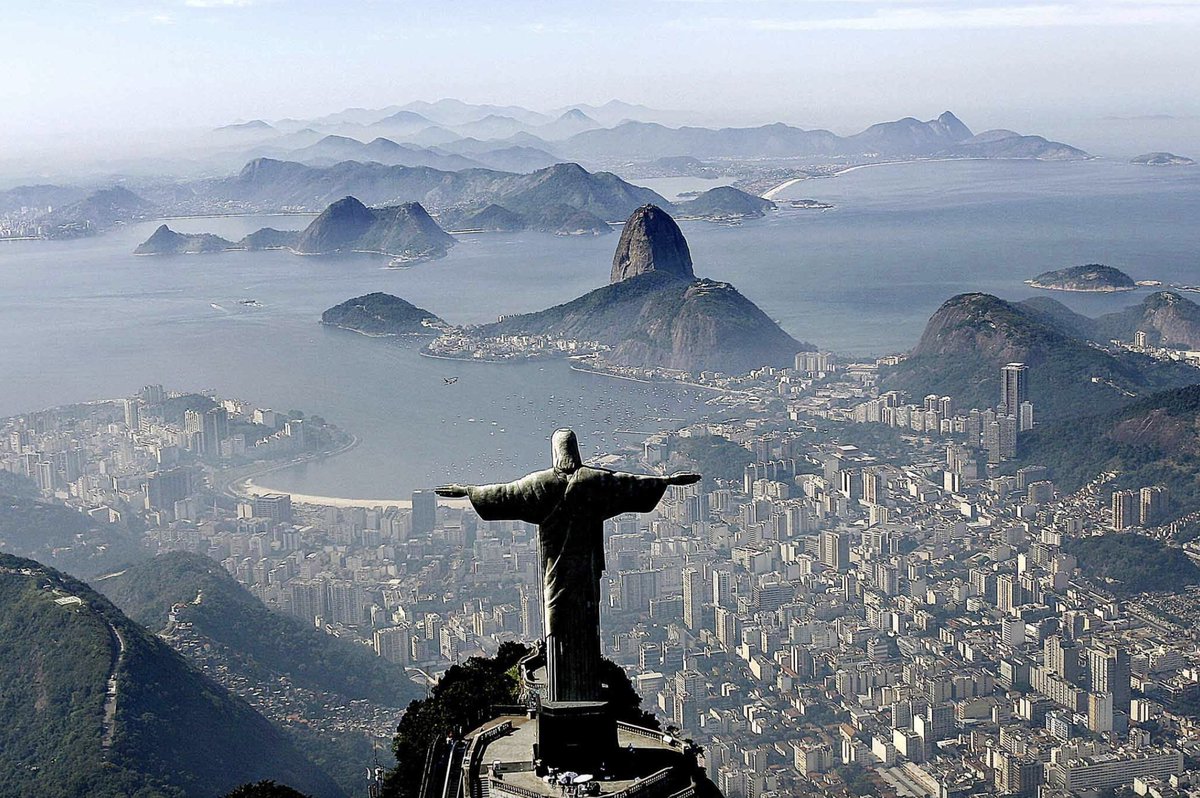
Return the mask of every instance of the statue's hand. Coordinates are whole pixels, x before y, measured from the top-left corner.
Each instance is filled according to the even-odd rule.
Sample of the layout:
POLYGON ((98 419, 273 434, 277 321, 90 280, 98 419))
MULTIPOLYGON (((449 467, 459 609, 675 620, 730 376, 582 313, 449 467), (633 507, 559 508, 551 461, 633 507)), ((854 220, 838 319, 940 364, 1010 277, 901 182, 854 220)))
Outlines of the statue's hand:
POLYGON ((455 484, 436 487, 434 492, 439 496, 450 498, 460 498, 468 496, 468 490, 466 486, 455 484))
POLYGON ((696 483, 702 479, 702 475, 698 473, 686 472, 679 472, 668 477, 668 482, 673 485, 688 485, 696 483))

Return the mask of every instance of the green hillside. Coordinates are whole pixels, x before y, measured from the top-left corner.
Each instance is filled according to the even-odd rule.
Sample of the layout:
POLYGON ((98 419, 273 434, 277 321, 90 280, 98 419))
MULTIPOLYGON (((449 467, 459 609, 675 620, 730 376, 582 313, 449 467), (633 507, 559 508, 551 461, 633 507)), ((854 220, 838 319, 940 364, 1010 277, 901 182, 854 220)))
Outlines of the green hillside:
POLYGON ((245 783, 271 779, 315 796, 339 797, 344 793, 263 717, 185 663, 177 654, 82 582, 31 560, 0 554, 0 704, 5 722, 0 725, 0 795, 106 798, 113 796, 215 798, 245 783))
POLYGON ((153 630, 165 627, 172 605, 187 604, 182 615, 199 633, 227 651, 228 666, 252 676, 283 674, 300 687, 338 693, 350 699, 363 699, 392 706, 403 706, 420 692, 401 668, 379 657, 366 647, 322 632, 294 618, 268 608, 214 561, 197 553, 171 552, 132 566, 119 575, 99 581, 96 586, 133 619, 153 630))

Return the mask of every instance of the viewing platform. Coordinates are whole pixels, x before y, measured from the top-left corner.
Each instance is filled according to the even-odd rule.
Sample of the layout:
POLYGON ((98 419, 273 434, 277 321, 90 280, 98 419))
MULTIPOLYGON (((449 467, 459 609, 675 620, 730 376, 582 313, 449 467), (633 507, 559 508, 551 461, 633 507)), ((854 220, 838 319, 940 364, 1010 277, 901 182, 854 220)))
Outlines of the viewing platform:
POLYGON ((619 752, 615 760, 596 773, 572 773, 570 788, 562 784, 564 773, 537 768, 532 755, 538 739, 538 719, 535 712, 523 715, 510 714, 495 718, 472 732, 461 762, 461 795, 465 798, 492 796, 523 798, 561 797, 565 795, 590 796, 609 796, 615 798, 687 798, 702 794, 694 776, 694 760, 686 754, 684 742, 656 731, 622 723, 617 724, 619 752))

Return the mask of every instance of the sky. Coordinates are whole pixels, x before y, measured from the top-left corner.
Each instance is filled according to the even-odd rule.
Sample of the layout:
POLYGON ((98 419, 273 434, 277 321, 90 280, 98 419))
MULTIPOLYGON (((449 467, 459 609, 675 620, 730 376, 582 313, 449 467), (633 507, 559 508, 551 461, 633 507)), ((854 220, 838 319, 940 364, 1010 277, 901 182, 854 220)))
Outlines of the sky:
POLYGON ((1108 117, 1199 117, 1200 0, 1055 0, 1049 3, 990 0, 636 0, 533 2, 525 0, 162 0, 0 0, 0 146, 15 151, 60 141, 99 142, 256 118, 313 117, 350 107, 374 107, 447 97, 548 109, 615 98, 659 108, 692 110, 705 120, 733 124, 776 120, 850 133, 873 122, 910 115, 928 118, 950 108, 976 129, 1001 126, 1036 132, 1082 129, 1108 117))

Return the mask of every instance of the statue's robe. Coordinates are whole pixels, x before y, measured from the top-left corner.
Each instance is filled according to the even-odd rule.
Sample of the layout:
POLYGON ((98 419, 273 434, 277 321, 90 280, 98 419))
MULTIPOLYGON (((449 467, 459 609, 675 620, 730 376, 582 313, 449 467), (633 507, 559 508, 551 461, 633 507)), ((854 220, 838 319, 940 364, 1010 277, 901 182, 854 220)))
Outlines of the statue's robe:
POLYGON ((599 617, 599 584, 604 565, 603 521, 623 513, 652 511, 661 499, 669 483, 665 478, 630 474, 583 466, 569 473, 553 469, 532 473, 514 482, 470 487, 467 493, 477 513, 483 520, 519 520, 539 525, 538 543, 543 584, 543 613, 546 635, 547 687, 543 701, 601 701, 599 617))

